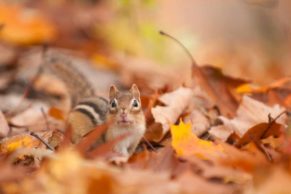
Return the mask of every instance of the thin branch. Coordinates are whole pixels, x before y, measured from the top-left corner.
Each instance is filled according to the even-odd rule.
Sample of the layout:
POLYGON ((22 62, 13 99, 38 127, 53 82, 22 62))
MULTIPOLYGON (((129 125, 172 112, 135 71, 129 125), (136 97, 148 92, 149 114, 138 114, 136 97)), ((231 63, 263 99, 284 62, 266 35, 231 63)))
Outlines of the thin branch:
POLYGON ((146 144, 155 152, 157 151, 156 148, 154 148, 152 144, 143 136, 143 138, 146 144))
POLYGON ((268 124, 269 124, 267 128, 265 129, 260 138, 263 138, 272 127, 273 125, 282 115, 287 114, 287 111, 284 111, 282 112, 273 119, 269 113, 268 118, 269 121, 268 124))
POLYGON ((48 143, 43 140, 40 136, 33 132, 30 132, 30 135, 36 138, 40 141, 49 149, 53 151, 54 151, 54 147, 53 149, 48 143))
POLYGON ((171 39, 181 46, 181 47, 185 52, 188 56, 191 61, 191 62, 193 66, 197 66, 197 64, 192 55, 189 51, 179 40, 172 36, 167 33, 166 33, 162 31, 158 32, 162 35, 167 37, 171 39))
POLYGON ((160 31, 160 34, 169 38, 178 44, 185 52, 190 59, 192 63, 192 79, 193 77, 197 79, 197 81, 201 88, 205 90, 213 102, 213 103, 218 105, 220 109, 224 110, 224 112, 226 115, 233 116, 235 111, 233 107, 226 103, 222 101, 220 97, 210 83, 204 73, 197 64, 193 57, 189 51, 179 40, 168 34, 162 31, 160 31))

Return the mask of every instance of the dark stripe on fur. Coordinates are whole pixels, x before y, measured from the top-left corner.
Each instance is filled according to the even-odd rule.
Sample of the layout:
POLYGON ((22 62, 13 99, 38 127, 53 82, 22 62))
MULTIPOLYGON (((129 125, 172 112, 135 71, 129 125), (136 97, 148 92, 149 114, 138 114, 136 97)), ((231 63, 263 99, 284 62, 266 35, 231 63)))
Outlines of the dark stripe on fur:
POLYGON ((95 126, 97 123, 96 118, 93 116, 95 115, 93 115, 88 111, 82 108, 78 108, 74 110, 77 111, 87 116, 88 116, 88 117, 95 126))
MULTIPOLYGON (((82 101, 84 102, 80 102, 79 105, 85 105, 89 106, 93 108, 95 113, 99 115, 101 120, 104 121, 106 120, 106 112, 102 111, 98 105, 93 102, 87 101, 82 101)), ((102 98, 99 98, 106 101, 107 104, 107 100, 106 100, 102 98)))

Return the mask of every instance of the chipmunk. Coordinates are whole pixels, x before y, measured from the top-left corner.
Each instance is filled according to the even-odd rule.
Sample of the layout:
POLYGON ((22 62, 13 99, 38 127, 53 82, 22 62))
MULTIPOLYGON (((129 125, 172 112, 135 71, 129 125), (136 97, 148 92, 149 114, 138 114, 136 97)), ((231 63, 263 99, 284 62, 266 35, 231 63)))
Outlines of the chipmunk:
POLYGON ((110 86, 109 99, 109 107, 108 116, 112 123, 105 135, 105 140, 109 141, 113 140, 122 135, 125 135, 125 138, 118 142, 114 147, 114 151, 119 154, 126 160, 133 154, 144 134, 146 129, 145 122, 145 117, 142 109, 140 97, 140 93, 137 86, 134 83, 131 88, 128 92, 121 92, 114 86, 110 86))
POLYGON ((98 96, 94 96, 94 92, 89 83, 81 73, 71 65, 70 66, 71 61, 64 57, 59 57, 54 55, 50 57, 45 57, 45 68, 62 80, 68 88, 72 100, 72 109, 68 116, 67 121, 72 130, 72 142, 77 143, 87 134, 97 126, 103 123, 107 120, 113 121, 105 133, 99 140, 95 140, 99 143, 104 143, 115 139, 124 134, 124 138, 119 141, 113 148, 113 151, 118 154, 121 159, 125 161, 133 154, 144 134, 146 129, 145 118, 142 108, 139 89, 134 83, 129 91, 119 91, 114 85, 109 88, 109 100, 103 98, 98 96))

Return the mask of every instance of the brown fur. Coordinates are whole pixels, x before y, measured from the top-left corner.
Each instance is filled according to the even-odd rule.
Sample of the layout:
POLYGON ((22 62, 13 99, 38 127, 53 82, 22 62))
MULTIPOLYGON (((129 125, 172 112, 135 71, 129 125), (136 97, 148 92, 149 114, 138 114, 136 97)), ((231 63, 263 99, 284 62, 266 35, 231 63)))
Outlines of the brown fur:
POLYGON ((83 137, 93 129, 94 129, 95 125, 87 116, 80 112, 76 111, 72 111, 69 116, 68 118, 68 122, 72 129, 72 142, 74 143, 78 143, 81 139, 83 137))

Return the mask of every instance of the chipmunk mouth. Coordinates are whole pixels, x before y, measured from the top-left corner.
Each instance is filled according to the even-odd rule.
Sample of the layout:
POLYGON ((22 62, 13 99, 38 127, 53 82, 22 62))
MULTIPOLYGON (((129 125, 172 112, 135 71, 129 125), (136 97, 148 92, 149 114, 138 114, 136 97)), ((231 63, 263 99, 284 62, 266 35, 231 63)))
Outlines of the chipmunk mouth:
POLYGON ((118 124, 125 125, 129 125, 133 123, 133 122, 124 117, 121 117, 120 120, 117 121, 118 124))
POLYGON ((132 123, 132 121, 129 121, 125 120, 127 121, 121 120, 117 122, 119 123, 117 124, 124 125, 131 125, 132 123))

